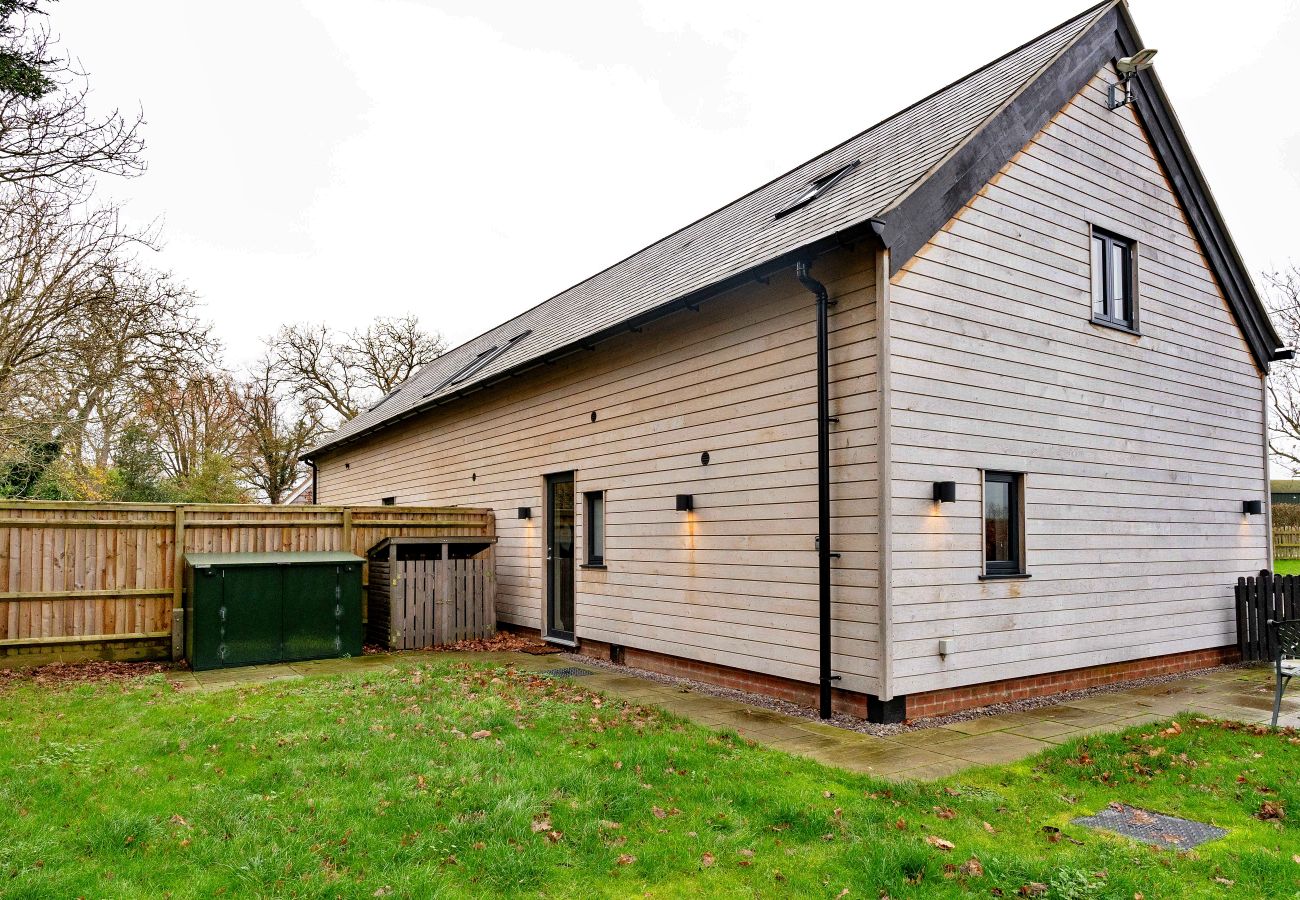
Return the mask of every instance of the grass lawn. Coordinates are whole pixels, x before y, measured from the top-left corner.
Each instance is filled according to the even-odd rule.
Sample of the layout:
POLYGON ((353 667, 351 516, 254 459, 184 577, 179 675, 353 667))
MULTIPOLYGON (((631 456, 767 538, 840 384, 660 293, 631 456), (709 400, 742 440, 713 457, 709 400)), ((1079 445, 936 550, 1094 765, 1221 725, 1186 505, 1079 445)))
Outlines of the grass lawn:
POLYGON ((19 684, 0 693, 0 897, 298 896, 799 897, 858 898, 941 896, 1092 898, 1294 897, 1300 889, 1300 739, 1184 717, 1176 735, 1158 727, 1088 739, 1018 765, 986 769, 930 784, 895 786, 721 736, 645 708, 603 699, 581 687, 497 669, 434 661, 397 672, 318 678, 208 694, 176 693, 159 677, 133 683, 50 688, 19 684), (1070 818, 1104 808, 1110 800, 1210 821, 1232 830, 1227 838, 1189 853, 1153 849, 1070 825, 1070 818), (1286 818, 1257 818, 1272 807, 1286 818))
POLYGON ((1284 575, 1300 575, 1300 560, 1275 560, 1274 567, 1274 573, 1284 575))

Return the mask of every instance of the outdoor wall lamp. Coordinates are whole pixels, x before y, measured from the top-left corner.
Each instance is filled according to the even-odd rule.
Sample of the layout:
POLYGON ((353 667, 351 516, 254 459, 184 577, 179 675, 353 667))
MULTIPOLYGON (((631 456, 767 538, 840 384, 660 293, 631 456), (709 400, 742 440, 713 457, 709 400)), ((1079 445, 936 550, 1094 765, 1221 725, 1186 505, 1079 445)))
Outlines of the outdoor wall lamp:
POLYGON ((693 495, 689 494, 678 494, 676 497, 676 510, 688 512, 694 510, 693 501, 693 495))
POLYGON ((933 500, 938 503, 956 502, 956 481, 941 481, 933 483, 933 500))
POLYGON ((1249 516, 1252 515, 1259 515, 1264 512, 1263 505, 1263 501, 1259 500, 1248 500, 1243 501, 1242 508, 1243 515, 1249 516))
POLYGON ((530 520, 532 517, 531 508, 526 506, 517 507, 517 518, 521 520, 530 520))

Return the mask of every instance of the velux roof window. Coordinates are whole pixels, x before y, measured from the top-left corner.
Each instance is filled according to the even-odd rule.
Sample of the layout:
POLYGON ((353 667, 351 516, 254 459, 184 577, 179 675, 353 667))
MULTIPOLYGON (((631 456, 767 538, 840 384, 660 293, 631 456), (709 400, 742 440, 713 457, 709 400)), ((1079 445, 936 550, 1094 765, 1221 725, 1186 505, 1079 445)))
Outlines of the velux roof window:
POLYGON ((828 192, 859 165, 860 160, 854 160, 838 169, 817 178, 810 182, 793 202, 775 214, 774 218, 779 219, 796 211, 811 203, 819 197, 828 192))
POLYGON ((531 330, 527 330, 513 337, 503 345, 491 347, 481 352, 451 376, 436 387, 425 394, 425 398, 437 393, 447 387, 462 383, 466 381, 493 361, 503 355, 524 338, 531 334, 531 330))

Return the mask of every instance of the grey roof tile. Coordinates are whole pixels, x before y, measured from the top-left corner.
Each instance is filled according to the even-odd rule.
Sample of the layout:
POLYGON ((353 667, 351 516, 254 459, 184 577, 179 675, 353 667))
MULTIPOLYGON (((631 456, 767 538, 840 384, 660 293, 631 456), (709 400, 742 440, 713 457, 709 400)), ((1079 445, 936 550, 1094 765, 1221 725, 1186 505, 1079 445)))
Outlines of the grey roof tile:
POLYGON ((1113 4, 1096 6, 767 184, 453 350, 423 368, 377 406, 342 425, 312 452, 317 452, 597 334, 613 326, 880 215, 964 141, 1113 4), (855 160, 861 163, 831 190, 808 205, 776 220, 774 216, 801 194, 809 182, 855 160), (489 347, 500 346, 526 330, 532 332, 465 381, 449 386, 446 381, 489 347))

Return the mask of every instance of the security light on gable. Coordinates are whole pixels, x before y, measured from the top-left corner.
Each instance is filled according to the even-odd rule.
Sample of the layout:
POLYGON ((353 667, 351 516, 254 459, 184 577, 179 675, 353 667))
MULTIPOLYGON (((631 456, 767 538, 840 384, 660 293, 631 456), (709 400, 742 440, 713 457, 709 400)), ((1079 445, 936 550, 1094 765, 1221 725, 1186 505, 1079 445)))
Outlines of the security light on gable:
POLYGON ((1108 93, 1108 106, 1113 110, 1132 102, 1131 80, 1138 73, 1151 67, 1157 51, 1155 49, 1145 48, 1127 57, 1122 58, 1116 61, 1116 68, 1121 77, 1119 82, 1110 86, 1108 93))

